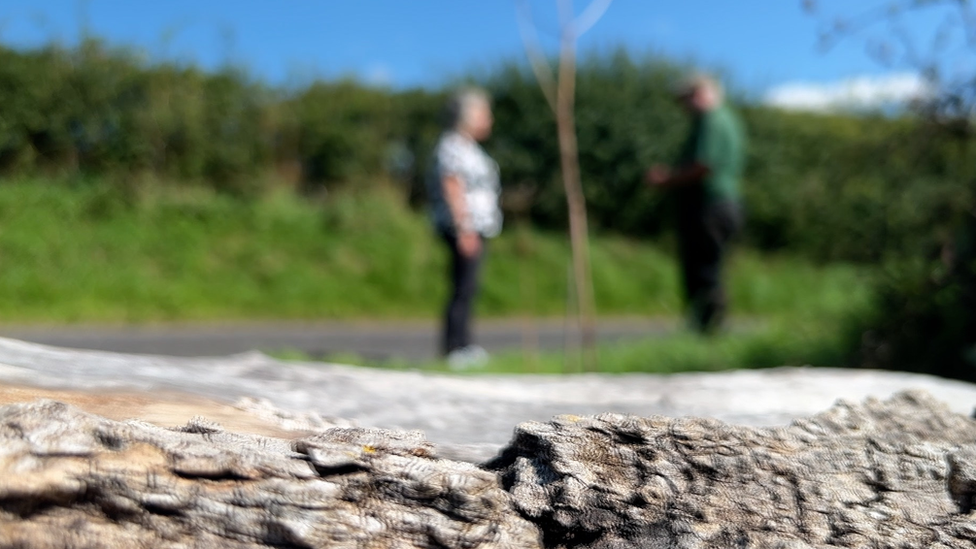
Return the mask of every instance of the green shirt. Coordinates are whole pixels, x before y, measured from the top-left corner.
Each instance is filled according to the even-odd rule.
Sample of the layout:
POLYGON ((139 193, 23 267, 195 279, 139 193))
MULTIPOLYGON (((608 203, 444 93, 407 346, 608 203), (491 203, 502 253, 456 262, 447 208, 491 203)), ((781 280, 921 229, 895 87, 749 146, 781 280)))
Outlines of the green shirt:
POLYGON ((679 161, 679 165, 685 166, 698 163, 708 167, 710 173, 702 180, 703 194, 706 204, 729 200, 736 201, 740 199, 740 180, 744 165, 745 134, 738 118, 728 107, 722 106, 697 116, 679 161))

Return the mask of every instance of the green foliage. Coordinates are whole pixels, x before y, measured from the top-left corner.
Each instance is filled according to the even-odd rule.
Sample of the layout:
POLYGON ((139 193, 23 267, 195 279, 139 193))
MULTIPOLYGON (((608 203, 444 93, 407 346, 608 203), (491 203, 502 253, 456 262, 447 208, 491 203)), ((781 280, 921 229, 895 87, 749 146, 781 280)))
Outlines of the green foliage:
POLYGON ((216 186, 234 190, 234 179, 255 173, 268 158, 260 143, 265 137, 259 125, 272 97, 259 85, 250 83, 243 75, 230 70, 216 74, 202 74, 198 69, 164 65, 149 68, 131 52, 110 50, 92 39, 72 51, 53 46, 32 53, 0 49, 0 168, 10 173, 61 172, 102 173, 147 171, 164 176, 207 180, 216 186))
MULTIPOLYGON (((439 316, 447 288, 446 252, 422 215, 409 211, 402 193, 376 183, 366 192, 350 189, 311 202, 288 192, 271 193, 260 199, 246 199, 205 189, 157 185, 133 194, 101 181, 29 179, 0 185, 0 286, 5 290, 0 305, 0 322, 132 322, 250 318, 402 318, 439 316)), ((559 316, 566 312, 568 245, 564 237, 520 226, 490 243, 479 309, 480 316, 559 316)), ((816 267, 797 259, 767 257, 745 251, 733 261, 731 298, 745 315, 766 315, 855 305, 868 284, 858 269, 842 266, 816 267)), ((597 303, 602 314, 676 315, 680 312, 674 256, 656 247, 617 236, 596 237, 592 244, 597 303)))
MULTIPOLYGON (((833 366, 843 359, 843 347, 836 333, 828 323, 811 324, 801 322, 799 318, 774 320, 762 325, 706 339, 694 334, 685 332, 672 332, 638 341, 599 346, 600 371, 606 373, 632 373, 636 372, 666 374, 686 372, 710 372, 726 370, 780 367, 785 365, 804 366, 833 366)), ((496 357, 484 367, 472 373, 540 373, 553 374, 578 372, 580 365, 563 353, 551 352, 535 356, 511 352, 496 357)), ((423 366, 427 369, 447 369, 444 364, 437 363, 423 366)))
POLYGON ((976 245, 976 218, 970 213, 964 217, 951 241, 937 257, 914 256, 889 263, 880 277, 872 305, 866 315, 853 324, 848 348, 855 351, 853 363, 867 367, 923 372, 976 382, 976 245))
MULTIPOLYGON (((6 262, 0 280, 9 297, 0 304, 0 320, 146 320, 176 318, 435 315, 440 302, 443 257, 423 218, 402 208, 402 196, 419 208, 430 151, 438 135, 445 92, 372 88, 354 81, 317 82, 295 89, 274 88, 231 66, 212 73, 177 62, 149 63, 143 55, 90 39, 73 48, 54 46, 24 51, 0 46, 0 256, 6 262)), ((958 221, 971 213, 976 170, 964 136, 936 129, 915 118, 876 114, 821 115, 784 112, 741 98, 735 102, 750 136, 744 187, 748 221, 743 239, 749 250, 737 256, 731 286, 736 309, 747 314, 817 309, 819 299, 840 312, 866 284, 851 266, 836 265, 824 271, 755 253, 775 252, 814 261, 884 265, 872 313, 849 327, 855 363, 930 371, 973 380, 972 279, 964 261, 944 256, 976 232, 971 226, 960 234, 958 221)), ((684 66, 663 58, 617 51, 583 57, 578 70, 577 120, 582 177, 594 233, 602 236, 593 250, 597 304, 602 312, 676 315, 680 309, 667 232, 674 211, 666 196, 644 189, 642 174, 650 164, 673 160, 688 124, 667 91, 684 66), (658 247, 635 245, 633 238, 656 239, 658 247)), ((482 314, 563 313, 567 246, 560 235, 567 219, 553 117, 527 67, 511 60, 475 79, 495 96, 496 133, 486 146, 502 167, 509 230, 493 247, 481 304, 482 314)))
POLYGON ((369 88, 353 82, 317 83, 292 93, 273 89, 248 77, 245 71, 230 67, 211 73, 173 63, 148 64, 132 51, 110 49, 92 38, 74 49, 52 46, 34 52, 0 48, 0 171, 12 176, 45 173, 116 175, 121 178, 144 173, 250 197, 277 180, 316 185, 371 179, 384 172, 386 147, 413 120, 409 113, 396 110, 401 107, 416 108, 418 94, 398 94, 369 88), (261 174, 276 175, 262 180, 261 174))
POLYGON ((959 170, 954 145, 936 134, 921 142, 918 137, 926 131, 922 124, 908 119, 866 118, 749 112, 748 117, 754 144, 746 190, 750 216, 750 237, 763 247, 776 246, 799 250, 821 260, 848 259, 877 263, 888 259, 926 253, 937 237, 944 237, 953 216, 964 208, 969 196, 966 182, 976 174, 976 170, 959 170), (790 166, 803 166, 801 173, 790 176, 790 166), (788 124, 791 130, 776 125, 788 124))
MULTIPOLYGON (((951 141, 911 118, 869 114, 830 115, 788 112, 740 101, 737 106, 749 132, 749 155, 743 184, 748 218, 744 240, 759 250, 787 250, 821 261, 853 261, 870 263, 927 252, 949 229, 949 221, 968 204, 968 181, 976 177, 976 165, 959 162, 965 154, 951 141)), ((581 168, 591 221, 597 229, 636 236, 661 236, 671 224, 672 206, 667 197, 647 190, 642 183, 644 170, 653 163, 673 161, 689 124, 667 92, 681 68, 663 58, 636 57, 621 51, 582 60, 579 69, 577 113, 581 168)), ((503 167, 506 185, 534 197, 529 215, 539 227, 563 227, 566 220, 553 118, 527 68, 507 63, 485 81, 495 98, 496 132, 488 147, 503 167)))
MULTIPOLYGON (((281 185, 312 191, 395 180, 409 189, 411 203, 420 206, 429 154, 439 132, 443 92, 370 88, 354 81, 316 82, 299 89, 273 89, 231 66, 213 74, 175 63, 149 64, 133 51, 111 49, 94 39, 72 49, 53 46, 32 52, 0 48, 0 172, 11 177, 54 173, 95 175, 129 187, 133 181, 175 181, 236 196, 256 197, 281 185)), ((921 236, 948 218, 966 192, 960 182, 975 176, 976 165, 959 169, 959 150, 936 136, 920 151, 915 137, 922 128, 912 120, 870 115, 831 116, 783 112, 747 102, 739 102, 751 141, 744 187, 750 217, 744 240, 760 250, 790 250, 818 260, 874 261, 929 245, 921 236)), ((651 163, 672 161, 687 129, 687 121, 667 93, 682 67, 664 58, 617 51, 584 57, 579 66, 577 114, 581 170, 594 229, 632 236, 661 236, 670 225, 671 205, 665 196, 645 189, 642 174, 651 163)), ((523 198, 506 202, 510 219, 527 219, 543 229, 562 229, 567 222, 553 118, 530 72, 523 64, 508 61, 478 80, 495 96, 496 132, 486 146, 501 165, 507 194, 523 198)))
POLYGON ((295 119, 298 134, 296 155, 304 162, 305 177, 314 183, 376 179, 384 170, 384 145, 392 139, 393 123, 393 97, 388 92, 365 88, 353 82, 347 81, 333 84, 318 82, 299 94, 286 105, 295 119))
MULTIPOLYGON (((688 124, 670 97, 669 90, 679 71, 678 67, 662 59, 651 57, 636 59, 621 50, 607 56, 593 56, 580 61, 577 91, 577 120, 581 173, 591 219, 597 228, 634 235, 659 233, 664 226, 664 206, 659 197, 645 189, 642 176, 652 161, 672 158, 683 139, 688 124)), ((530 190, 535 198, 531 214, 536 223, 550 227, 565 226, 567 215, 559 173, 559 159, 554 119, 531 74, 523 65, 510 64, 502 67, 485 84, 495 98, 496 133, 488 148, 502 166, 506 184, 530 190)))
MULTIPOLYGON (((976 165, 960 165, 961 152, 946 138, 934 133, 920 148, 918 136, 927 129, 914 119, 874 115, 829 115, 788 112, 740 101, 738 108, 749 132, 749 156, 743 184, 748 215, 745 241, 761 250, 789 250, 822 261, 843 260, 875 263, 892 255, 901 257, 932 245, 932 237, 946 231, 946 221, 966 203, 966 181, 976 176, 976 165)), ((579 69, 577 112, 581 170, 591 220, 598 229, 638 236, 659 236, 671 225, 672 208, 668 198, 645 189, 642 174, 654 162, 673 162, 689 124, 667 92, 681 68, 666 60, 648 56, 637 58, 619 51, 582 60, 579 69)), ((498 130, 488 147, 503 167, 507 186, 534 194, 531 217, 536 224, 547 227, 563 227, 566 214, 559 171, 553 119, 528 69, 509 63, 485 82, 494 95, 498 130)))
MULTIPOLYGON (((834 327, 837 317, 789 315, 773 318, 761 323, 745 324, 728 333, 706 338, 693 333, 677 330, 673 323, 662 324, 660 331, 642 339, 624 340, 598 346, 599 372, 616 374, 635 373, 669 374, 687 372, 709 372, 738 369, 772 368, 786 365, 799 366, 833 366, 844 360, 845 344, 834 327)), ((556 374, 579 373, 581 365, 577 356, 558 351, 539 351, 533 347, 503 352, 494 356, 485 364, 463 372, 470 375, 493 374, 556 374)), ((304 361, 320 361, 389 369, 402 369, 446 372, 451 370, 444 361, 413 362, 400 359, 376 361, 354 354, 315 356, 292 349, 267 349, 271 355, 283 360, 304 361)))

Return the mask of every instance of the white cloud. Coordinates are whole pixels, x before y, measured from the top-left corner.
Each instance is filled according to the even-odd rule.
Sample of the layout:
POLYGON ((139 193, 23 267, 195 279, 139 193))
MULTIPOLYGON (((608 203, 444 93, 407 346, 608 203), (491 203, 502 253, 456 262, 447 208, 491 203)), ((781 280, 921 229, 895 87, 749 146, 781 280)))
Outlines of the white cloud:
POLYGON ((387 65, 383 63, 378 63, 370 66, 366 71, 364 75, 366 83, 378 86, 388 86, 393 84, 394 78, 392 69, 387 65))
POLYGON ((763 100, 766 104, 786 109, 823 112, 843 110, 871 109, 903 104, 914 99, 922 98, 930 94, 930 87, 921 76, 913 73, 895 73, 881 76, 861 76, 830 83, 791 82, 774 87, 767 92, 763 100))

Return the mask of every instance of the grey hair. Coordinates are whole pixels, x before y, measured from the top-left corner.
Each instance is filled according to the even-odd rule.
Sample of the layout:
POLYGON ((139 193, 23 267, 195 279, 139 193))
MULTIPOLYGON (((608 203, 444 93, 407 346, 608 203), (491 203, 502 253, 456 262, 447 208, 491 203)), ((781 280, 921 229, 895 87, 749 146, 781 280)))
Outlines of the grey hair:
POLYGON ((680 80, 674 90, 676 95, 684 95, 700 89, 705 89, 713 93, 717 103, 721 104, 724 100, 724 89, 721 83, 715 78, 710 75, 703 73, 697 72, 685 76, 684 78, 680 80))
POLYGON ((458 90, 452 94, 447 103, 446 108, 445 124, 447 128, 457 129, 465 123, 475 105, 490 105, 490 97, 488 93, 482 89, 474 87, 467 87, 458 90))

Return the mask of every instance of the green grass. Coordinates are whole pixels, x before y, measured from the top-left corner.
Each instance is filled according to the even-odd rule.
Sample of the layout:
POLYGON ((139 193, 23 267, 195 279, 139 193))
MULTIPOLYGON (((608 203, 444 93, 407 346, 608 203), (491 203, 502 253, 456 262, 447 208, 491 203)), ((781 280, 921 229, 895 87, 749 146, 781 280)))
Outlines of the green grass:
MULTIPOLYGON (((446 255, 423 215, 410 211, 396 191, 373 188, 368 192, 336 193, 314 203, 284 191, 258 200, 241 200, 199 189, 169 185, 154 185, 123 192, 105 183, 22 180, 0 183, 0 323, 108 323, 267 319, 431 318, 439 314, 446 291, 446 255)), ((817 266, 789 257, 770 257, 742 251, 733 258, 730 287, 735 313, 753 318, 822 316, 838 315, 864 302, 868 280, 860 270, 845 265, 817 266)), ((490 243, 478 315, 501 317, 516 315, 556 316, 566 313, 568 246, 565 236, 510 226, 503 237, 490 243)), ((659 246, 617 237, 595 237, 591 245, 597 307, 602 315, 676 316, 681 313, 674 255, 659 246)))
MULTIPOLYGON (((715 337, 707 338, 685 331, 668 334, 641 341, 599 345, 597 371, 604 373, 625 373, 638 372, 663 374, 698 371, 702 372, 738 369, 765 368, 789 365, 836 366, 843 365, 845 358, 837 332, 829 330, 826 325, 806 326, 805 330, 790 322, 777 320, 715 337)), ((534 373, 549 374, 582 372, 583 368, 578 356, 555 352, 538 354, 510 352, 495 357, 484 367, 473 369, 470 373, 534 373)), ((444 371, 446 367, 441 361, 420 366, 425 369, 444 371)))
MULTIPOLYGON (((796 318, 780 318, 742 323, 726 333, 712 337, 703 337, 689 331, 677 329, 641 340, 598 345, 597 371, 603 373, 652 373, 663 374, 765 368, 784 366, 843 366, 847 360, 843 337, 845 332, 836 325, 844 317, 803 322, 796 318)), ((487 364, 458 372, 463 375, 498 374, 554 374, 581 373, 585 371, 580 358, 575 352, 555 351, 539 352, 535 349, 516 349, 493 356, 487 364)), ((296 350, 270 350, 269 354, 283 360, 320 361, 385 369, 450 372, 444 361, 411 362, 403 360, 373 361, 348 353, 316 358, 296 350)))

